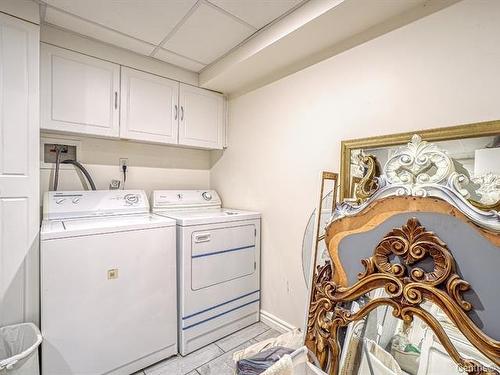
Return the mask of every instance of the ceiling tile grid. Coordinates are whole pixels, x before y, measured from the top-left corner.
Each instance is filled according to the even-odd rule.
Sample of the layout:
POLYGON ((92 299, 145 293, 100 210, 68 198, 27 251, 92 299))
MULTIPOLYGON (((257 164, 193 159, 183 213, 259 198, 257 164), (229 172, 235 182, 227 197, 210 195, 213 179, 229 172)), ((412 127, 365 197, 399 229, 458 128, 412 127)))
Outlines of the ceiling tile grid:
POLYGON ((225 10, 229 13, 243 20, 258 30, 287 12, 299 4, 302 0, 221 0, 208 0, 213 4, 225 10))
POLYGON ((106 0, 39 0, 44 9, 44 23, 51 24, 91 38, 111 44, 197 72, 216 60, 266 25, 294 9, 306 0, 106 0))
POLYGON ((193 13, 166 42, 163 46, 166 49, 194 59, 203 63, 208 64, 220 56, 255 32, 256 30, 234 19, 203 2, 193 13))

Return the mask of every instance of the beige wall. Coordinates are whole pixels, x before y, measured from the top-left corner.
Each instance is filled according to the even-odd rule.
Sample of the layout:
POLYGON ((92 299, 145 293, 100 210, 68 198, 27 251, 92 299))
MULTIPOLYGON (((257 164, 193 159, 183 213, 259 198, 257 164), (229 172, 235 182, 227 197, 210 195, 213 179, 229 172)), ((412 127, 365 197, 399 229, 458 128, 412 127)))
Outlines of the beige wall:
POLYGON ((489 120, 500 119, 500 0, 465 0, 439 12, 252 92, 230 101, 229 148, 221 155, 214 151, 210 185, 219 191, 226 206, 258 210, 262 212, 262 309, 296 326, 301 326, 306 302, 306 287, 301 270, 301 245, 304 228, 316 202, 318 174, 322 170, 339 171, 340 141, 346 139, 489 120))
MULTIPOLYGON (((129 163, 126 186, 127 189, 143 189, 149 194, 152 190, 163 189, 205 189, 209 187, 210 160, 210 152, 205 150, 190 149, 117 140, 110 140, 79 136, 61 135, 46 133, 42 133, 40 138, 59 139, 61 143, 74 141, 80 142, 81 157, 79 161, 88 169, 98 189, 108 189, 112 179, 121 179, 122 175, 119 166, 119 158, 128 158, 129 163)), ((83 190, 83 185, 73 166, 63 166, 60 173, 60 179, 59 190, 83 190)), ((53 187, 53 170, 52 165, 44 166, 42 163, 40 181, 42 194, 53 187)), ((53 139, 54 143, 59 141, 53 139)))

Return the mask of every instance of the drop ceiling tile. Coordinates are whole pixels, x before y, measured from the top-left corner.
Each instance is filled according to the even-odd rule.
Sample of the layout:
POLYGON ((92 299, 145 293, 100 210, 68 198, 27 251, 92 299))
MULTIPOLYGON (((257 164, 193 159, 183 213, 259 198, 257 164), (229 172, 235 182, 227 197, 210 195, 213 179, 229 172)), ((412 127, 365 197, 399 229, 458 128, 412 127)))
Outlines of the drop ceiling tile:
POLYGON ((153 44, 159 44, 186 14, 189 10, 196 2, 196 0, 42 0, 50 5, 61 9, 78 16, 105 26, 126 34, 153 44))
POLYGON ((155 58, 169 63, 175 65, 179 66, 185 69, 192 70, 190 71, 198 72, 205 67, 205 65, 176 54, 161 48, 152 56, 155 58))
POLYGON ((304 0, 208 0, 213 4, 221 8, 259 29, 285 13, 303 1, 304 0))
POLYGON ((253 33, 253 29, 236 20, 230 16, 220 11, 209 5, 202 3, 195 11, 164 45, 165 48, 179 54, 207 64, 210 63, 238 44, 253 33))
POLYGON ((154 47, 153 45, 128 37, 124 35, 83 20, 51 7, 47 7, 45 17, 45 22, 64 28, 89 37, 139 53, 144 55, 148 55, 153 51, 154 47))

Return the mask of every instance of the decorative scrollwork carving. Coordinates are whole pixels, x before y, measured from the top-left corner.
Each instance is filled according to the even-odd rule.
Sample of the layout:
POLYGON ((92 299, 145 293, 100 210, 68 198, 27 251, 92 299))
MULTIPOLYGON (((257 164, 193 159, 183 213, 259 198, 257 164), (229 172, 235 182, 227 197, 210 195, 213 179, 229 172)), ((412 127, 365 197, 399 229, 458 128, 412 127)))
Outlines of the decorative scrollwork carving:
POLYGON ((425 322, 434 332, 453 360, 471 374, 478 374, 482 371, 490 371, 471 359, 463 358, 456 349, 438 320, 428 311, 420 305, 428 301, 439 307, 476 348, 496 364, 500 366, 500 342, 491 339, 476 326, 467 314, 474 307, 464 299, 462 294, 470 288, 469 284, 457 274, 454 258, 444 242, 432 232, 426 230, 416 218, 412 218, 400 228, 396 228, 383 237, 375 248, 372 257, 360 260, 365 270, 358 275, 358 281, 350 287, 334 284, 334 271, 328 261, 323 267, 318 267, 313 283, 306 338, 306 344, 318 357, 321 367, 331 375, 337 375, 340 346, 338 341, 339 329, 353 322, 361 319, 377 307, 383 305, 392 307, 394 316, 408 323, 412 322, 415 316, 425 322), (348 303, 356 300, 379 288, 384 288, 388 297, 374 299, 365 304, 354 313, 346 308, 348 303), (426 271, 417 265, 424 260, 432 260, 433 267, 430 271, 426 271))
POLYGON ((333 324, 328 314, 334 310, 334 303, 332 299, 332 289, 335 291, 336 287, 332 280, 332 268, 330 262, 327 260, 324 266, 318 266, 313 280, 311 297, 307 327, 306 341, 308 342, 310 347, 317 355, 320 365, 324 368, 327 364, 332 352, 339 351, 339 347, 335 347, 331 345, 330 331, 333 324))
MULTIPOLYGON (((413 282, 422 282, 430 285, 437 286, 446 282, 446 281, 454 271, 454 264, 452 256, 445 244, 432 232, 426 231, 416 218, 412 218, 401 228, 396 228, 384 237, 381 242, 377 245, 373 258, 374 265, 379 272, 390 273, 401 279, 406 283, 413 282), (434 269, 430 272, 425 272, 422 268, 413 266, 428 257, 432 257, 434 264, 434 269), (398 256, 402 261, 402 263, 391 263, 390 258, 394 255, 398 256)), ((369 262, 366 259, 364 263, 369 262)))
POLYGON ((384 168, 384 173, 389 183, 416 184, 439 183, 445 180, 454 169, 452 159, 436 146, 436 145, 423 141, 419 135, 413 135, 411 141, 406 145, 397 149, 393 156, 387 162, 384 168))
POLYGON ((481 197, 481 201, 478 201, 470 199, 469 200, 472 205, 482 210, 491 210, 500 211, 500 176, 490 173, 485 174, 485 175, 473 178, 472 181, 475 184, 479 185, 477 192, 481 197))
POLYGON ((362 153, 358 155, 359 161, 363 167, 364 173, 362 178, 356 188, 355 192, 358 202, 362 202, 371 196, 379 187, 378 176, 380 176, 380 168, 375 156, 371 155, 366 155, 362 153))

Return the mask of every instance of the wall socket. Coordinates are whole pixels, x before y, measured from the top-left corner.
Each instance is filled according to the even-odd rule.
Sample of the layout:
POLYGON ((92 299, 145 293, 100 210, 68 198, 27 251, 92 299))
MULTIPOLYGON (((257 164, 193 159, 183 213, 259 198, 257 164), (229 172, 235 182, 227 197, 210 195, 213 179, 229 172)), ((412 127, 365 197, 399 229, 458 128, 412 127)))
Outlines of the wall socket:
POLYGON ((119 161, 119 168, 121 173, 123 170, 123 166, 126 166, 128 170, 128 166, 129 164, 128 158, 120 158, 119 161))

